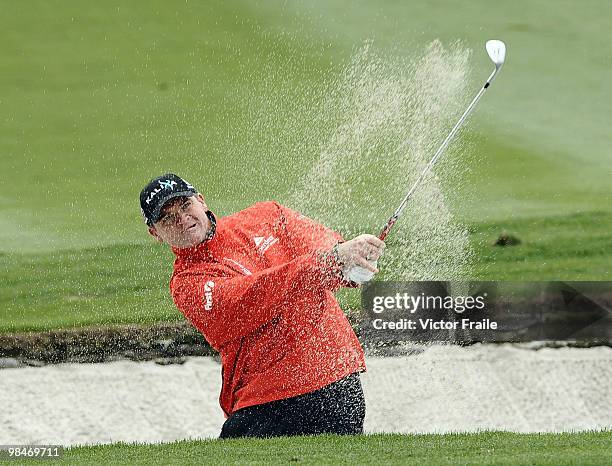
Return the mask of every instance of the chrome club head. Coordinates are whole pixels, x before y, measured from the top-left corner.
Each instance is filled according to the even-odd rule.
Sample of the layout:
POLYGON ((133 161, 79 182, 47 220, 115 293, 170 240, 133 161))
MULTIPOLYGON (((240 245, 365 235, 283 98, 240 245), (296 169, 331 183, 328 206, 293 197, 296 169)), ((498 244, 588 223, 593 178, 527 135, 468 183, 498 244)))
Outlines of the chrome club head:
POLYGON ((486 50, 490 58, 493 62, 497 70, 504 64, 506 52, 506 47, 503 41, 497 40, 490 40, 486 42, 486 50))

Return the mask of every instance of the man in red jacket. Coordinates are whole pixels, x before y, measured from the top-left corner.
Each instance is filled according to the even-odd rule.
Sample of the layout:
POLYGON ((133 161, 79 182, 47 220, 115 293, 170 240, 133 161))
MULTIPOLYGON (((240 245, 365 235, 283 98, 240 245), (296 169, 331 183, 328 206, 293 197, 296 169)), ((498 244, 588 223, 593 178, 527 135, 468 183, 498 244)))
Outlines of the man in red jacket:
POLYGON ((362 432, 365 413, 365 403, 358 374, 365 370, 364 354, 357 338, 333 295, 341 286, 356 286, 345 278, 355 266, 370 271, 370 278, 377 271, 372 262, 380 257, 385 244, 373 235, 361 235, 345 243, 339 234, 275 202, 261 202, 239 212, 217 220, 195 188, 177 175, 166 174, 151 181, 140 194, 141 209, 150 234, 171 246, 176 256, 170 287, 175 305, 220 354, 222 363, 222 384, 220 403, 227 419, 222 429, 221 438, 253 436, 258 437, 325 433, 354 434, 362 432))

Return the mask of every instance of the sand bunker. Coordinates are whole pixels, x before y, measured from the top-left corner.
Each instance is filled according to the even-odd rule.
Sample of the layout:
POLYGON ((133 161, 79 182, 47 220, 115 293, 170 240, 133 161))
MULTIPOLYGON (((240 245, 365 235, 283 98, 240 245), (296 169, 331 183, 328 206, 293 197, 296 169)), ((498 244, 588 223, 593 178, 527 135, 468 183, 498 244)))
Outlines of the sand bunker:
MULTIPOLYGON (((612 428, 612 347, 540 349, 536 351, 507 344, 502 345, 476 345, 465 348, 453 346, 433 346, 416 355, 391 358, 368 358, 368 372, 362 376, 367 402, 366 431, 371 432, 427 433, 491 429, 524 432, 548 432, 612 428)), ((105 443, 120 441, 157 442, 189 438, 217 437, 224 419, 217 401, 220 385, 220 367, 211 357, 190 358, 184 365, 161 366, 151 362, 120 361, 101 364, 63 364, 38 368, 5 369, 0 371, 0 444, 58 444, 65 445, 105 443)))

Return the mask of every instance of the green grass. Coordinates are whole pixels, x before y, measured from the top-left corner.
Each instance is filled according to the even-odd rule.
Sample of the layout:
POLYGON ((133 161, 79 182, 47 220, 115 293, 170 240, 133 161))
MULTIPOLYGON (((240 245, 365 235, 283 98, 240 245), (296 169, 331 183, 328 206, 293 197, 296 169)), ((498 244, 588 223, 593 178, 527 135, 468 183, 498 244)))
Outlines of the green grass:
POLYGON ((611 279, 612 251, 612 214, 605 212, 592 212, 561 216, 539 217, 482 223, 471 226, 472 238, 477 257, 474 278, 485 280, 530 280, 595 281, 611 279), (515 246, 495 247, 491 244, 503 232, 516 236, 522 243, 515 246))
MULTIPOLYGON (((466 167, 460 184, 445 187, 458 220, 469 225, 477 255, 472 278, 528 280, 532 279, 607 280, 612 267, 609 126, 610 93, 604 92, 612 70, 606 63, 612 52, 612 4, 608 2, 505 2, 492 9, 485 0, 464 3, 438 0, 417 4, 391 0, 383 2, 312 1, 102 2, 83 7, 81 1, 32 1, 23 6, 6 0, 1 2, 7 20, 0 33, 4 46, 0 64, 1 104, 5 117, 0 128, 0 173, 4 174, 0 205, 0 332, 110 323, 181 319, 166 291, 172 256, 150 244, 140 217, 137 196, 144 181, 172 169, 200 187, 213 210, 221 216, 264 199, 284 200, 317 154, 314 146, 295 158, 304 133, 313 142, 329 131, 305 117, 314 108, 308 96, 339 74, 362 43, 370 38, 383 53, 414 57, 434 38, 447 44, 458 39, 473 50, 470 88, 476 90, 491 67, 481 47, 485 39, 498 36, 508 42, 508 61, 501 76, 465 131, 471 150, 452 153, 440 164, 466 167), (524 243, 512 248, 493 248, 489 245, 502 230, 516 234, 524 243)), ((354 302, 355 294, 343 293, 343 304, 354 302)), ((368 191, 363 193, 364 204, 355 209, 367 208, 368 191)))
POLYGON ((586 465, 607 464, 612 446, 612 434, 608 432, 596 432, 549 434, 519 434, 503 432, 485 432, 476 434, 421 435, 403 435, 391 434, 351 437, 323 436, 265 439, 252 439, 188 441, 157 445, 137 445, 117 444, 100 446, 72 448, 65 452, 64 460, 72 463, 85 464, 349 464, 407 464, 430 465, 459 464, 554 465, 577 464, 586 465))
POLYGON ((103 324, 130 323, 149 323, 162 320, 179 320, 180 314, 174 307, 169 293, 168 284, 172 266, 171 253, 162 247, 134 245, 74 250, 64 250, 56 253, 23 255, 0 255, 1 270, 0 275, 3 285, 0 289, 0 331, 28 331, 103 324), (134 261, 137 256, 142 262, 142 267, 136 267, 134 261))
POLYGON ((136 199, 143 182, 164 171, 173 169, 200 187, 220 215, 263 199, 283 198, 302 174, 298 169, 317 153, 304 154, 306 161, 294 159, 292 136, 320 130, 297 117, 308 107, 308 92, 338 74, 364 39, 373 39, 379 48, 402 55, 416 55, 435 37, 448 43, 459 38, 473 50, 471 87, 477 89, 490 67, 481 45, 487 37, 501 36, 509 43, 508 62, 494 89, 475 115, 471 128, 484 134, 484 143, 473 147, 480 163, 469 165, 478 174, 470 181, 479 201, 461 216, 479 217, 485 212, 502 218, 508 214, 552 215, 582 210, 610 210, 608 111, 612 102, 602 86, 612 78, 605 61, 612 53, 612 4, 605 1, 556 3, 553 9, 548 2, 505 3, 492 11, 483 0, 464 5, 449 1, 433 1, 418 6, 397 1, 357 3, 338 0, 327 2, 162 2, 102 2, 83 8, 79 1, 31 1, 25 9, 10 1, 1 2, 8 20, 0 35, 5 48, 0 63, 0 82, 5 120, 0 129, 0 170, 17 189, 5 189, 0 197, 0 251, 13 252, 84 248, 95 246, 145 242, 136 199), (279 131, 286 124, 296 125, 295 131, 279 131), (491 213, 491 195, 495 195, 495 211, 491 213))

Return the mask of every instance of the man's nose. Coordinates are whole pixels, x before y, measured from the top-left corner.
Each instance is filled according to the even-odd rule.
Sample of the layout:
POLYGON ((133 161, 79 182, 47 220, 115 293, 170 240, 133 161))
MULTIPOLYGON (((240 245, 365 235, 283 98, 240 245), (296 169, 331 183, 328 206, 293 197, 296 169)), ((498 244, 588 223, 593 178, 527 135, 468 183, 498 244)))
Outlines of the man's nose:
POLYGON ((177 223, 181 226, 185 226, 190 220, 190 218, 187 212, 180 212, 180 211, 176 213, 176 219, 177 223))

